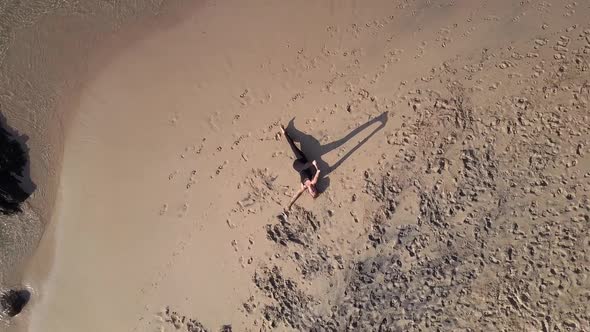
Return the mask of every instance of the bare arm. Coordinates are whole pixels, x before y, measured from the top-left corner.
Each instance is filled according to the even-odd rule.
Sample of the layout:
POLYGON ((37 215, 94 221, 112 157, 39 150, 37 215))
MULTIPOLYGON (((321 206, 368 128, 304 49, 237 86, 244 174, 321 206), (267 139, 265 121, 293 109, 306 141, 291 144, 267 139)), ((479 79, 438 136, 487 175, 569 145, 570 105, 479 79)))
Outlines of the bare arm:
POLYGON ((290 202, 287 207, 287 210, 290 210, 292 205, 295 203, 295 202, 301 195, 305 190, 305 186, 301 185, 301 187, 293 196, 291 201, 290 202))
POLYGON ((316 185, 318 181, 320 173, 320 169, 319 169, 315 160, 312 162, 316 169, 316 173, 315 173, 314 177, 311 182, 314 185, 316 185))

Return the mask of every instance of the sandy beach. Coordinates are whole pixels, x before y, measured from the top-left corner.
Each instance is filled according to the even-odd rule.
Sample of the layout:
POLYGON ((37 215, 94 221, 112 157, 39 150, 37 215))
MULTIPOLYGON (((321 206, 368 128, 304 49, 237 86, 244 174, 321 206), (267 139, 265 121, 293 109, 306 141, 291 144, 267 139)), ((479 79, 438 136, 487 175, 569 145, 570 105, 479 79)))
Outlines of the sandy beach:
POLYGON ((16 317, 1 316, 0 330, 12 332, 144 331, 589 331, 590 169, 590 3, 579 1, 305 1, 105 1, 57 2, 12 0, 0 5, 0 108, 3 125, 25 147, 28 163, 22 178, 29 197, 21 203, 22 212, 1 216, 0 288, 30 291, 30 300, 16 317), (321 171, 316 199, 304 192, 289 212, 283 212, 301 182, 292 166, 294 158, 280 124, 321 171))

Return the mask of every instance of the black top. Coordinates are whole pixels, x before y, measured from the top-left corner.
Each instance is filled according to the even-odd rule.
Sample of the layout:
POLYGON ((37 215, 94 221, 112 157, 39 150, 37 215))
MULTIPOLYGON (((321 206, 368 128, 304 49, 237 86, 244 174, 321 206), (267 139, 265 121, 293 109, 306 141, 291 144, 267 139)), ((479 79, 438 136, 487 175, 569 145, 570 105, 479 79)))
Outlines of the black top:
POLYGON ((316 167, 312 166, 305 168, 305 166, 308 162, 306 158, 302 158, 296 159, 293 163, 293 168, 299 173, 302 185, 303 184, 304 184, 306 180, 312 180, 315 173, 315 168, 316 167))
POLYGON ((310 167, 300 171, 299 172, 301 179, 301 183, 304 184, 306 180, 310 180, 310 182, 313 178, 312 169, 312 167, 310 167))

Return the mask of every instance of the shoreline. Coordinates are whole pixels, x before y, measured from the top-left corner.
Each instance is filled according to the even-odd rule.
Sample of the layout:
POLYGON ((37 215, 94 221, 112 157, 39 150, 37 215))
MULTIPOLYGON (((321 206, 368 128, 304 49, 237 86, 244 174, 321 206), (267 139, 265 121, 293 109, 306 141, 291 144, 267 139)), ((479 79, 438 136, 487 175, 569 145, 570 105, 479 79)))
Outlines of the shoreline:
MULTIPOLYGON (((53 52, 48 52, 48 58, 42 61, 52 61, 63 73, 58 74, 64 79, 60 82, 54 77, 53 88, 50 82, 47 88, 55 94, 58 90, 62 95, 49 97, 54 104, 45 111, 28 118, 19 114, 17 110, 22 108, 15 96, 15 87, 0 86, 3 89, 8 89, 10 98, 3 109, 3 115, 8 117, 8 123, 29 136, 28 148, 31 156, 29 163, 33 167, 31 176, 42 192, 35 191, 27 202, 43 221, 41 235, 33 244, 36 248, 29 248, 30 252, 9 275, 9 285, 18 285, 22 279, 24 286, 36 295, 50 276, 53 266, 53 259, 55 245, 54 234, 57 223, 56 217, 51 212, 57 209, 58 186, 61 170, 61 157, 67 131, 76 115, 77 96, 84 87, 106 62, 115 57, 118 50, 123 49, 130 40, 141 40, 153 26, 146 30, 146 24, 131 19, 132 30, 127 28, 128 34, 113 34, 121 27, 116 27, 116 22, 105 22, 108 32, 92 31, 86 28, 90 22, 83 23, 74 15, 68 14, 66 8, 52 8, 47 14, 34 16, 33 23, 20 28, 16 28, 12 39, 4 39, 2 66, 11 66, 16 62, 13 54, 19 53, 24 45, 41 30, 49 28, 53 31, 67 31, 78 35, 70 39, 65 46, 60 39, 47 39, 40 47, 62 47, 70 51, 68 58, 56 59, 53 52), (64 96, 63 88, 71 91, 64 96), (93 44, 95 40, 100 40, 99 45, 93 44), (56 186, 45 184, 53 182, 56 186), (113 42, 116 47, 113 52, 113 42)), ((40 85, 45 85, 43 74, 32 74, 29 67, 29 80, 40 85)), ((9 331, 24 331, 26 324, 21 321, 9 327, 9 331)), ((174 23, 175 19, 160 19, 162 28, 174 23)), ((154 14, 149 7, 143 15, 148 21, 154 14)), ((3 13, 10 16, 12 10, 22 10, 28 5, 24 3, 22 8, 14 7, 3 13)), ((20 317, 31 313, 29 305, 20 317)), ((28 115, 37 110, 27 110, 28 115)), ((176 0, 177 4, 184 2, 176 0)), ((14 71, 14 65, 9 72, 14 71)))

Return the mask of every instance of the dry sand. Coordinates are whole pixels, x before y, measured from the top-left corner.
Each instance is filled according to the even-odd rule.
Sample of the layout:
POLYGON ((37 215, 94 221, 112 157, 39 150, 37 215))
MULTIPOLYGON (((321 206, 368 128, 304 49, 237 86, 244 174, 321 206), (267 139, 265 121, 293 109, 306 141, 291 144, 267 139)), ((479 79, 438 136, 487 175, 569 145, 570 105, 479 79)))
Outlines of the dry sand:
MULTIPOLYGON (((588 263, 590 198, 589 119, 590 4, 580 1, 292 1, 279 4, 263 1, 141 2, 45 3, 8 3, 0 12, 3 21, 0 105, 11 126, 30 136, 31 176, 37 188, 27 203, 47 226, 38 250, 23 269, 10 270, 7 285, 26 284, 34 294, 24 313, 4 323, 9 331, 371 331, 590 331, 588 263), (282 122, 324 172, 319 186, 323 192, 315 201, 304 195, 287 216, 280 213, 298 185, 289 148, 278 132, 282 122)), ((22 256, 29 256, 39 237, 31 236, 22 256)))

